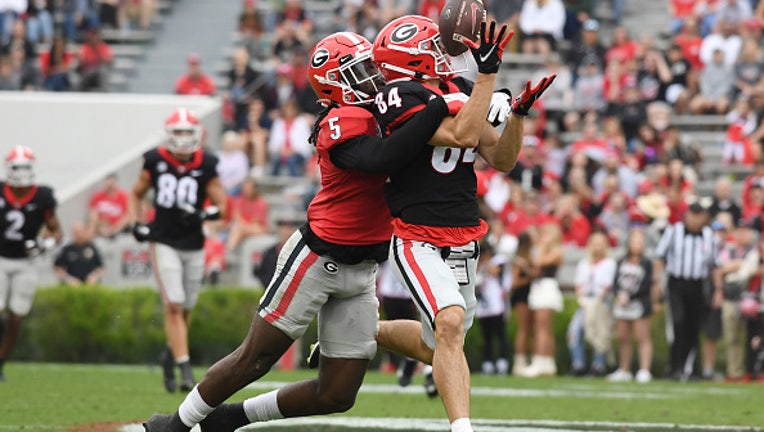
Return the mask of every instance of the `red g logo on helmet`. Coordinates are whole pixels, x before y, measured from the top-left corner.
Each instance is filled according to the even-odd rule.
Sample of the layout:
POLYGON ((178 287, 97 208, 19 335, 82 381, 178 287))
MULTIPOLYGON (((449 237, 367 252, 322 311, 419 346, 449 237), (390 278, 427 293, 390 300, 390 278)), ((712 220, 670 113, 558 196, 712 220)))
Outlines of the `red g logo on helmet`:
POLYGON ((319 48, 314 54, 311 61, 311 67, 318 68, 324 65, 329 59, 330 55, 328 50, 324 48, 319 48))
POLYGON ((390 37, 390 40, 395 43, 402 43, 407 41, 413 38, 418 32, 418 26, 413 23, 404 23, 393 30, 390 37))

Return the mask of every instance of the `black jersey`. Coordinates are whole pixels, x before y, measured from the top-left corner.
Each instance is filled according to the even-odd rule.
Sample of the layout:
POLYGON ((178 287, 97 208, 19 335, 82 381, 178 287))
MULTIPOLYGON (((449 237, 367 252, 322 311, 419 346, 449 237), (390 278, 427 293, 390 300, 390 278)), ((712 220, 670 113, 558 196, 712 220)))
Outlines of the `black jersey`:
POLYGON ((54 213, 57 205, 52 189, 46 186, 34 186, 26 196, 19 198, 12 194, 11 189, 6 183, 0 181, 0 233, 0 256, 8 258, 22 258, 27 256, 25 241, 36 239, 42 227, 54 213))
MULTIPOLYGON (((466 227, 480 225, 477 196, 477 183, 473 166, 477 153, 477 149, 425 146, 406 167, 391 175, 385 190, 385 197, 392 215, 409 224, 432 226, 466 227)), ((428 101, 437 94, 460 92, 471 94, 472 83, 461 78, 457 78, 443 85, 444 89, 436 89, 412 80, 395 81, 386 85, 377 96, 374 105, 374 115, 386 136, 423 108, 428 101)))
POLYGON ((153 240, 181 250, 197 250, 203 248, 204 238, 201 223, 187 222, 188 218, 183 217, 184 211, 179 208, 185 205, 191 205, 198 210, 202 209, 207 196, 206 191, 208 183, 217 177, 217 157, 200 149, 195 152, 189 161, 182 162, 174 158, 164 146, 144 153, 144 162, 143 169, 149 173, 154 191, 154 204, 156 211, 155 219, 149 224, 153 240))

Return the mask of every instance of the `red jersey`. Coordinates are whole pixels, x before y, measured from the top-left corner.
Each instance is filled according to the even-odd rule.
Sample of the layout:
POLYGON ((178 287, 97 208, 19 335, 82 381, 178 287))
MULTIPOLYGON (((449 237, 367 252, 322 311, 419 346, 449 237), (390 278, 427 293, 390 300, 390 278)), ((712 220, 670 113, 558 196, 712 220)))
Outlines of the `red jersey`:
POLYGON ((671 0, 671 5, 673 9, 673 16, 677 18, 684 18, 689 17, 693 15, 697 0, 671 0))
POLYGON ((700 35, 691 35, 679 34, 674 39, 675 44, 681 47, 683 56, 690 64, 693 69, 698 70, 703 69, 703 64, 700 58, 700 49, 703 39, 700 35))
POLYGON ((563 243, 575 245, 579 247, 585 247, 591 233, 591 225, 587 218, 582 214, 572 217, 567 222, 558 221, 563 230, 563 243))
POLYGON ((375 174, 352 170, 341 169, 331 162, 329 153, 332 148, 353 138, 366 135, 378 136, 378 126, 371 113, 364 108, 353 106, 346 106, 331 109, 321 122, 316 147, 318 153, 322 187, 309 206, 307 215, 311 230, 322 240, 336 244, 357 246, 370 245, 389 241, 392 235, 392 218, 384 198, 384 185, 388 176, 384 174, 375 174))
POLYGON ((100 42, 95 48, 92 44, 83 44, 80 49, 79 55, 80 67, 89 68, 96 67, 103 63, 111 62, 113 55, 111 48, 104 42, 100 42))
POLYGON ((176 83, 175 88, 176 93, 180 95, 214 95, 216 91, 216 87, 212 79, 206 75, 202 75, 196 78, 193 78, 188 75, 184 75, 179 78, 176 83))
POLYGON ((89 208, 96 213, 99 219, 104 220, 112 227, 115 227, 123 218, 127 212, 128 206, 128 194, 125 190, 119 189, 112 195, 103 190, 97 192, 91 197, 89 208))
POLYGON ((256 222, 266 229, 269 225, 269 206, 267 200, 262 197, 257 197, 253 199, 249 199, 239 196, 231 199, 231 212, 226 212, 229 213, 238 212, 243 220, 249 223, 256 222))

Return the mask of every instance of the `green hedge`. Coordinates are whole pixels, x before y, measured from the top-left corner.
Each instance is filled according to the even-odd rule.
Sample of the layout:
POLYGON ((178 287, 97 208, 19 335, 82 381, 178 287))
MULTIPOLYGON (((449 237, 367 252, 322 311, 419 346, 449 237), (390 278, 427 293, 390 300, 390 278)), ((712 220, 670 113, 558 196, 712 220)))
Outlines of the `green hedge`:
MULTIPOLYGON (((120 290, 103 287, 59 287, 39 289, 32 312, 25 322, 24 331, 18 348, 13 355, 15 359, 53 362, 114 363, 154 363, 158 354, 165 342, 161 298, 155 290, 148 288, 120 290)), ((194 312, 189 338, 192 359, 198 364, 209 365, 236 348, 246 335, 262 291, 234 288, 203 289, 194 312)), ((566 339, 566 328, 576 308, 574 299, 566 299, 565 310, 556 315, 554 320, 557 360, 561 373, 566 372, 570 362, 566 339)), ((660 373, 666 364, 668 353, 665 338, 663 315, 659 314, 653 318, 654 372, 660 373)), ((479 328, 469 331, 465 344, 467 358, 473 370, 480 370, 482 339, 479 328)), ((305 336, 306 343, 302 344, 303 354, 307 354, 308 345, 316 339, 316 327, 312 325, 305 336)), ((510 344, 516 331, 516 322, 512 317, 507 324, 510 344)), ((375 365, 381 360, 378 354, 375 365)))

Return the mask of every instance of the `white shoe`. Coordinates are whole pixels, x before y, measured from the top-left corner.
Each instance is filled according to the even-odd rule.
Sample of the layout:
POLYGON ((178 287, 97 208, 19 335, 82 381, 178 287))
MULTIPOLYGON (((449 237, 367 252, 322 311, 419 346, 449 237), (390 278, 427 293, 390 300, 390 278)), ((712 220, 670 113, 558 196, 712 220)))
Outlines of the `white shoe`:
POLYGON ((512 375, 517 376, 523 376, 523 371, 528 367, 527 360, 525 355, 515 355, 512 368, 512 375))
POLYGON ((619 368, 615 371, 606 377, 607 381, 614 382, 628 382, 632 380, 633 376, 631 372, 626 371, 619 368))
POLYGON ((556 365, 553 357, 533 356, 531 364, 522 370, 520 376, 531 378, 545 376, 554 376, 557 372, 556 365))
POLYGON ((647 383, 651 381, 652 379, 652 375, 650 371, 648 370, 641 369, 637 372, 636 377, 636 382, 641 383, 647 383))
POLYGON ((489 361, 484 361, 482 364, 482 373, 486 375, 493 375, 495 372, 495 368, 493 363, 489 361))
POLYGON ((507 375, 509 369, 509 365, 508 360, 503 358, 499 358, 496 362, 496 372, 501 375, 507 375))

